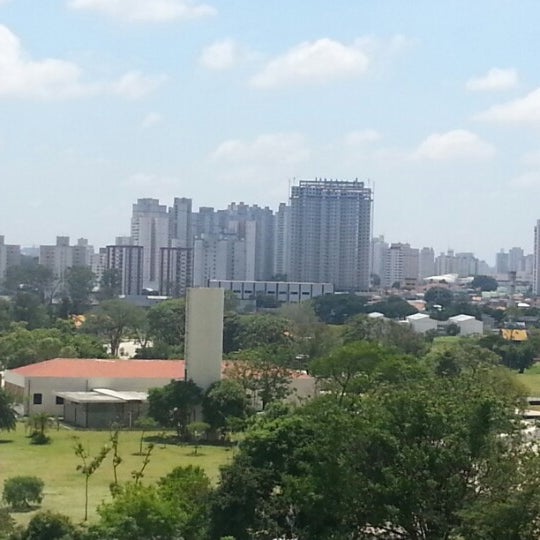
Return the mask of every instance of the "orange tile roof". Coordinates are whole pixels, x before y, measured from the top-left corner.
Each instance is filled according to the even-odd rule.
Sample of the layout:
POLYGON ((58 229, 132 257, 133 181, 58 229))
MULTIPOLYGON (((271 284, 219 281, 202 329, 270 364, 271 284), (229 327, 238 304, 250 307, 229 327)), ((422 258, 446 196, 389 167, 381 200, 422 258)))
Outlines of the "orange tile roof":
POLYGON ((120 360, 112 359, 108 360, 96 359, 71 359, 57 358, 9 370, 12 372, 27 377, 85 378, 106 378, 173 379, 184 379, 185 369, 185 360, 120 360))

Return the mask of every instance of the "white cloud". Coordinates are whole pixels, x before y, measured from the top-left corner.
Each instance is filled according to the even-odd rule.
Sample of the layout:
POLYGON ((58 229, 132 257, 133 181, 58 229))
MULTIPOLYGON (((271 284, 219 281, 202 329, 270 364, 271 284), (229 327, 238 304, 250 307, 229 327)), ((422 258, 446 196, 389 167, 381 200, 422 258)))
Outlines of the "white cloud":
POLYGON ((495 153, 494 147, 490 144, 484 141, 476 134, 466 130, 460 129, 441 133, 435 133, 430 135, 422 142, 412 156, 417 159, 439 160, 478 159, 484 159, 492 157, 495 153))
POLYGON ((69 0, 68 6, 74 9, 93 11, 116 18, 134 22, 166 22, 176 20, 188 20, 216 14, 216 9, 210 5, 195 3, 188 0, 69 0))
POLYGON ((238 164, 252 163, 263 164, 272 163, 289 164, 298 163, 306 160, 309 156, 309 150, 302 135, 295 133, 277 133, 273 134, 262 134, 252 141, 247 142, 237 139, 233 139, 225 141, 219 145, 212 155, 213 160, 220 160, 238 164))
POLYGON ((132 99, 140 98, 152 91, 163 82, 164 77, 148 77, 136 71, 126 73, 117 80, 112 82, 97 82, 91 83, 83 82, 83 73, 81 68, 75 63, 59 59, 48 58, 41 60, 32 60, 21 46, 20 41, 7 27, 0 25, 0 97, 9 97, 39 99, 55 99, 74 98, 104 94, 113 94, 132 99))
POLYGON ((165 78, 164 76, 153 77, 147 76, 137 71, 133 71, 125 74, 119 79, 111 84, 110 86, 112 93, 129 99, 139 99, 147 95, 152 92, 164 82, 165 78))
POLYGON ((264 68, 251 79, 251 84, 258 88, 275 88, 283 85, 296 84, 321 83, 329 82, 335 79, 357 76, 365 73, 369 65, 369 60, 360 43, 356 42, 350 45, 326 38, 311 42, 303 42, 281 55, 268 62, 264 68))
POLYGON ((149 128, 158 124, 162 121, 162 117, 159 113, 151 112, 146 115, 141 123, 141 128, 145 129, 149 128))
POLYGON ((91 92, 92 88, 84 87, 80 81, 82 73, 79 67, 73 63, 57 59, 47 59, 36 61, 29 58, 22 49, 19 39, 6 26, 0 25, 0 96, 29 97, 46 98, 71 97, 91 92))
POLYGON ((472 78, 467 81, 466 86, 467 90, 474 91, 495 91, 508 90, 516 87, 518 83, 518 75, 516 70, 512 69, 508 69, 492 68, 484 75, 472 78))
POLYGON ((359 146, 378 141, 382 138, 381 134, 375 130, 371 129, 367 129, 363 130, 355 131, 349 133, 345 135, 344 141, 347 146, 359 146))
POLYGON ((208 69, 215 70, 225 70, 233 67, 245 58, 247 57, 247 52, 243 50, 234 40, 230 39, 216 42, 203 49, 199 60, 201 65, 208 69))
POLYGON ((536 124, 540 123, 540 88, 537 88, 524 97, 513 100, 502 104, 496 105, 485 111, 477 115, 475 119, 489 121, 512 124, 536 124))

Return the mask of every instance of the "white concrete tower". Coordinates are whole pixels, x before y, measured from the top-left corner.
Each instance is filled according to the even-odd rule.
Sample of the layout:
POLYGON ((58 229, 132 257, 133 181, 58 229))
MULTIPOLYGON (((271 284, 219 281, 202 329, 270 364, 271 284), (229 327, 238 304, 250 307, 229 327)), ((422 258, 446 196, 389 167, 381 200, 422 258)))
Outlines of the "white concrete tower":
POLYGON ((205 391, 213 383, 221 379, 223 324, 224 300, 224 289, 216 288, 191 288, 187 291, 186 314, 185 349, 186 371, 186 380, 192 380, 205 391))

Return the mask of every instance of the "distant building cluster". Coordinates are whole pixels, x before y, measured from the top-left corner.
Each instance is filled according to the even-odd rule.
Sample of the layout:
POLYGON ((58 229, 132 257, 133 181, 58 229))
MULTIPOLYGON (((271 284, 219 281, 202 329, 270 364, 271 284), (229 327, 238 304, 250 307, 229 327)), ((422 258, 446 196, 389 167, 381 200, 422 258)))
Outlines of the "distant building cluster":
POLYGON ((461 278, 473 277, 479 275, 488 275, 496 277, 502 281, 507 281, 509 272, 515 272, 517 280, 528 283, 533 281, 535 255, 530 254, 525 255, 523 249, 519 247, 513 247, 507 252, 502 249, 495 257, 496 263, 493 268, 486 262, 477 258, 474 253, 449 250, 436 256, 433 247, 413 248, 409 243, 388 243, 382 235, 372 240, 372 276, 385 288, 414 288, 415 285, 432 277, 451 275, 461 278))
MULTIPOLYGON (((58 281, 62 282, 67 269, 73 266, 89 266, 100 281, 106 270, 115 270, 120 282, 120 295, 139 295, 148 289, 164 296, 184 297, 188 287, 207 287, 210 281, 259 282, 279 281, 297 283, 299 288, 286 293, 287 299, 294 298, 297 291, 300 299, 330 290, 363 291, 370 287, 370 253, 373 197, 371 189, 360 181, 316 179, 301 181, 291 188, 289 204, 281 203, 276 213, 268 207, 233 202, 225 209, 202 207, 194 212, 190 198, 175 198, 170 207, 153 198, 140 198, 133 206, 129 236, 118 236, 114 243, 95 251, 85 238, 70 246, 70 237, 58 236, 55 245, 39 247, 39 263, 50 269, 58 281)), ((0 271, 4 276, 7 266, 19 264, 20 247, 4 245, 3 238, 0 247, 0 271)), ((262 287, 267 292, 283 296, 281 289, 275 293, 273 287, 262 287)))
MULTIPOLYGON (((410 289, 434 276, 454 276, 459 279, 487 274, 505 282, 511 273, 518 283, 531 284, 534 294, 540 294, 540 219, 535 226, 534 253, 526 254, 521 246, 497 252, 493 267, 470 252, 449 251, 436 255, 432 247, 413 247, 407 242, 387 242, 383 236, 372 237, 373 197, 372 189, 363 182, 315 178, 311 180, 301 180, 291 187, 289 202, 280 204, 276 212, 268 207, 233 202, 224 209, 201 207, 194 212, 191 198, 174 198, 171 207, 153 198, 140 198, 133 205, 129 236, 117 236, 114 243, 95 250, 84 237, 71 246, 69 236, 58 236, 54 245, 41 245, 37 254, 40 263, 49 269, 61 284, 67 269, 74 266, 91 267, 99 282, 106 271, 114 271, 118 280, 119 294, 127 296, 137 296, 149 291, 161 296, 183 297, 189 287, 222 286, 231 290, 241 299, 246 299, 249 291, 292 301, 326 293, 330 288, 334 291, 365 291, 373 287, 410 289), (296 283, 278 290, 270 282, 296 283)), ((21 246, 6 244, 0 235, 0 278, 4 277, 8 268, 20 264, 21 246)))

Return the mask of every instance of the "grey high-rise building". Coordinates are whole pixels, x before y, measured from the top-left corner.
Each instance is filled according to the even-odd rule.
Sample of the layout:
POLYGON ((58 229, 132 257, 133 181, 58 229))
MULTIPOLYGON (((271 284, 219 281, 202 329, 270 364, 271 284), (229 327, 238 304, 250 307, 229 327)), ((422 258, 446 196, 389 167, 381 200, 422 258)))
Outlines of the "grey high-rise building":
POLYGON ((169 246, 169 216, 166 205, 160 205, 157 199, 144 198, 137 201, 133 206, 133 210, 131 222, 131 237, 134 244, 144 248, 143 272, 143 286, 157 290, 159 283, 160 249, 169 246))
POLYGON ((171 246, 181 248, 193 248, 192 213, 192 200, 188 198, 174 198, 173 206, 169 210, 169 218, 171 246))
POLYGON ((372 190, 359 180, 351 181, 317 179, 300 182, 291 188, 290 202, 291 210, 291 240, 289 281, 332 282, 337 290, 365 290, 369 289, 372 200, 372 190))
POLYGON ((284 203, 280 203, 279 208, 274 217, 274 248, 273 275, 278 276, 285 277, 288 272, 290 253, 290 207, 284 203))
POLYGON ((142 294, 143 284, 143 272, 144 250, 143 246, 131 245, 110 245, 106 247, 106 270, 117 270, 120 280, 120 294, 125 295, 138 295, 142 294))
POLYGON ((175 247, 160 248, 160 294, 164 296, 181 297, 185 297, 187 293, 187 289, 192 286, 193 252, 193 248, 175 247))
POLYGON ((540 218, 536 223, 534 230, 534 248, 533 279, 533 294, 537 296, 540 295, 540 218))
POLYGON ((20 261, 21 251, 19 245, 13 245, 5 244, 4 236, 0 234, 0 280, 3 280, 6 274, 6 270, 10 267, 20 265, 20 261))
POLYGON ((419 261, 419 276, 421 279, 435 275, 435 258, 434 251, 432 247, 424 247, 420 250, 419 261))

